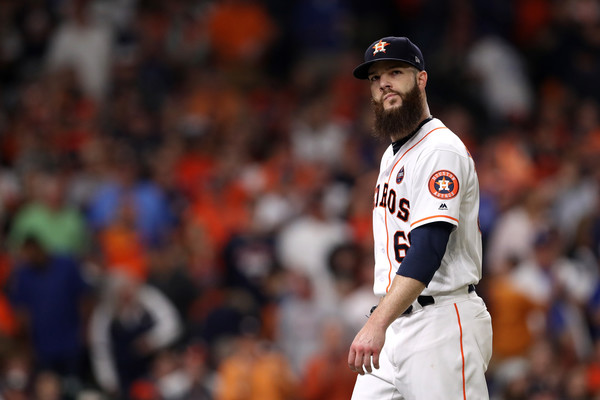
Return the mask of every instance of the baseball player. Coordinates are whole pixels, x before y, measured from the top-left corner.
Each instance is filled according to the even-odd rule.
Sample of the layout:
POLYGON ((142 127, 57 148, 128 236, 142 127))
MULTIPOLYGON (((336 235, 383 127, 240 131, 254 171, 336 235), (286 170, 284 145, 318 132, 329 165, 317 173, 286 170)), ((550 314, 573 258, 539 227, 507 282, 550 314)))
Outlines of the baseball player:
POLYGON ((386 37, 376 41, 367 48, 363 62, 354 71, 355 78, 369 80, 375 115, 375 133, 390 138, 392 142, 383 155, 374 194, 373 213, 375 264, 374 293, 382 298, 352 342, 348 357, 349 368, 359 373, 352 399, 404 399, 408 400, 457 399, 489 399, 485 374, 491 355, 491 318, 482 299, 476 294, 475 287, 481 277, 481 236, 478 226, 479 188, 474 162, 462 141, 439 120, 431 116, 425 92, 428 77, 420 49, 406 37, 386 37))

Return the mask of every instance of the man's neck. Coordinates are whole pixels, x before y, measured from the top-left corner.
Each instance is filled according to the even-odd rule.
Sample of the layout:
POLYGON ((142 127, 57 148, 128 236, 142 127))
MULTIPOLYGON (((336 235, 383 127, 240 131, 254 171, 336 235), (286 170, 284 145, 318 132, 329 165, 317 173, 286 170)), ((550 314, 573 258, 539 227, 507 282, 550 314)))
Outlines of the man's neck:
POLYGON ((413 131, 397 140, 393 140, 392 144, 394 153, 395 155, 399 150, 400 148, 414 136, 415 136, 418 131, 427 123, 433 119, 432 115, 425 118, 416 126, 416 127, 413 131))

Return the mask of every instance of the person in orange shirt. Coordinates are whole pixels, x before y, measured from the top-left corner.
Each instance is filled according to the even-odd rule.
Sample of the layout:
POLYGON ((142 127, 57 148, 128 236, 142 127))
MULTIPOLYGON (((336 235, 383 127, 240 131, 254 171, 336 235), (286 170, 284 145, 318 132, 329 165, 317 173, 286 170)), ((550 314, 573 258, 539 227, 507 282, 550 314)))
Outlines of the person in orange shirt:
POLYGON ((308 360, 307 365, 303 379, 302 390, 302 400, 346 400, 351 398, 356 378, 355 374, 347 368, 344 368, 347 362, 346 349, 349 344, 349 339, 344 337, 344 332, 347 330, 339 320, 333 319, 329 319, 323 323, 321 350, 308 360))
POLYGON ((214 397, 215 400, 297 400, 298 381, 285 357, 266 342, 262 341, 255 333, 243 333, 234 340, 233 347, 233 352, 220 363, 217 371, 219 378, 214 397))
POLYGON ((536 302, 531 298, 516 288, 511 278, 510 273, 514 265, 507 261, 504 266, 492 279, 494 284, 489 286, 489 294, 490 312, 493 317, 493 347, 494 361, 497 363, 508 358, 520 356, 525 356, 535 339, 534 334, 529 325, 530 318, 537 312, 544 310, 544 305, 536 302))
POLYGON ((220 65, 234 66, 238 63, 246 65, 253 65, 260 61, 275 34, 275 25, 261 2, 250 0, 224 0, 216 3, 207 22, 207 27, 210 43, 216 59, 220 65))
POLYGON ((148 275, 147 256, 148 258, 147 250, 143 244, 141 237, 135 228, 135 212, 133 204, 126 201, 121 206, 115 219, 98 233, 98 240, 107 270, 120 270, 133 277, 141 281, 145 280, 148 275))

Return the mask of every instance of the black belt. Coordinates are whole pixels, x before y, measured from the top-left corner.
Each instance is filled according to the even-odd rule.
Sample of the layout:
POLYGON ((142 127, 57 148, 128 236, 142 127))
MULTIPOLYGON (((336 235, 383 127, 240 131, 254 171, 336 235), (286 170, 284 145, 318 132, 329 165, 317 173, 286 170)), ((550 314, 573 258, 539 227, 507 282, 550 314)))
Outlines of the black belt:
MULTIPOLYGON (((417 301, 422 307, 424 307, 430 305, 435 304, 435 300, 433 296, 424 295, 422 296, 418 296, 417 301)), ((413 305, 411 305, 403 312, 403 316, 411 313, 413 309, 413 305)), ((469 285, 468 286, 468 293, 475 291, 475 285, 471 284, 469 285)))

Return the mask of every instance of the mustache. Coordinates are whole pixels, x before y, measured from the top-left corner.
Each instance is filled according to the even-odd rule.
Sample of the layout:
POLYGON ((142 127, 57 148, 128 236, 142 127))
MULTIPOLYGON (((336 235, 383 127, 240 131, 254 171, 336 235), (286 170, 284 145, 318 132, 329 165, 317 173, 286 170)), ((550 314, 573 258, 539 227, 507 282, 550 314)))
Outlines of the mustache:
MULTIPOLYGON (((399 92, 394 90, 389 89, 384 91, 383 92, 381 98, 383 99, 386 95, 390 94, 394 94, 398 96, 404 101, 406 96, 399 92)), ((383 101, 378 101, 374 99, 372 99, 372 103, 375 104, 381 104, 382 102, 383 101)))
POLYGON ((403 95, 399 92, 394 90, 388 89, 390 90, 385 90, 383 93, 384 96, 391 93, 401 96, 403 95))

